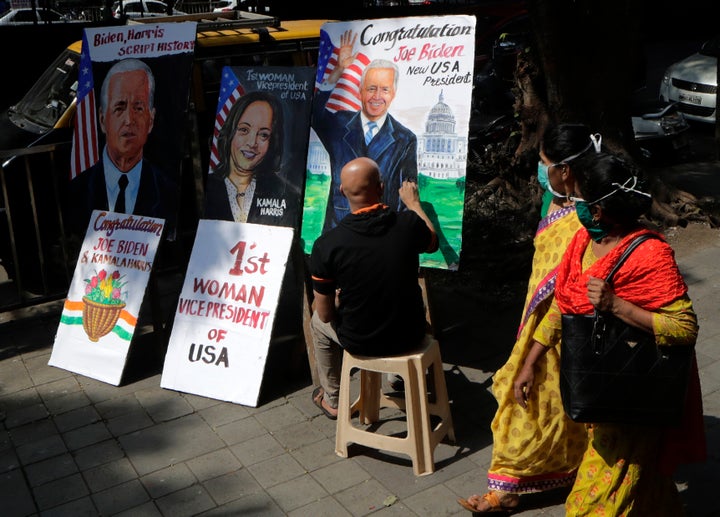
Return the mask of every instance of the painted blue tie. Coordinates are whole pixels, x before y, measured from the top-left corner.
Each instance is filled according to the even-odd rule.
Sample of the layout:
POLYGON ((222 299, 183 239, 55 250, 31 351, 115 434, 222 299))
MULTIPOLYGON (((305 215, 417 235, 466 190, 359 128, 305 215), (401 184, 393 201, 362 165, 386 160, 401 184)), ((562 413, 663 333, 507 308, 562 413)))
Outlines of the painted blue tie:
POLYGON ((367 130, 365 133, 365 141, 366 145, 370 145, 369 144, 372 139, 374 135, 374 130, 376 129, 377 125, 374 121, 369 121, 367 125, 367 130))

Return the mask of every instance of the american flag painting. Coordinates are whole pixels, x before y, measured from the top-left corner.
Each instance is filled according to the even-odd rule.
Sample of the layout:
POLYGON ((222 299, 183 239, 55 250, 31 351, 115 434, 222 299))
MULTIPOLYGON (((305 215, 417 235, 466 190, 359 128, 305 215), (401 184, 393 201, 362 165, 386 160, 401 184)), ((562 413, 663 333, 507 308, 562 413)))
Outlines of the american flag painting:
POLYGON ((217 146, 217 140, 221 129, 233 105, 245 92, 243 87, 230 67, 224 67, 223 70, 221 87, 219 95, 217 112, 215 119, 212 144, 210 154, 210 174, 214 171, 219 162, 217 146))
POLYGON ((92 63, 86 34, 83 32, 77 99, 77 114, 75 121, 71 159, 70 179, 74 179, 81 172, 95 164, 99 158, 99 150, 97 134, 97 124, 92 63))
MULTIPOLYGON (((359 52, 350 66, 346 67, 341 77, 338 81, 326 105, 326 109, 332 112, 343 110, 357 111, 361 108, 360 93, 360 83, 363 70, 371 60, 364 54, 359 52)), ((318 59, 318 73, 316 79, 316 87, 323 83, 337 65, 338 53, 339 49, 334 46, 329 35, 325 30, 321 30, 321 38, 318 59)))

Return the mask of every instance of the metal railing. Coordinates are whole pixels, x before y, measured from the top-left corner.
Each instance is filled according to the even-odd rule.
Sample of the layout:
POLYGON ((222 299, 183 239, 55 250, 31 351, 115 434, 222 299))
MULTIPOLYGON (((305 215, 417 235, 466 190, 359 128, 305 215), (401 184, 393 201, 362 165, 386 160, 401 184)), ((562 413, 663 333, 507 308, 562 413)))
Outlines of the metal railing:
POLYGON ((41 145, 30 148, 0 151, 0 187, 2 191, 2 204, 0 211, 0 312, 21 308, 66 297, 71 279, 74 261, 71 242, 66 234, 62 215, 61 178, 68 178, 70 141, 56 144, 41 145))
POLYGON ((209 1, 191 2, 179 1, 175 6, 175 8, 181 11, 185 12, 189 14, 193 14, 207 12, 212 12, 214 8, 216 8, 219 2, 217 1, 209 1))

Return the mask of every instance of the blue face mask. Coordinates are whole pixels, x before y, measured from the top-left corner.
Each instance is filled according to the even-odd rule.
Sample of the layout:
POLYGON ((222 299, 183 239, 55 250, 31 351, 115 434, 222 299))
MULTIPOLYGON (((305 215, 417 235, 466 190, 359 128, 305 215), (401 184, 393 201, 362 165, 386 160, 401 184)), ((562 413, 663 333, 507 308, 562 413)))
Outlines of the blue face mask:
POLYGON ((554 190, 551 183, 549 179, 549 168, 558 164, 553 164, 549 166, 544 164, 541 159, 538 163, 538 181, 543 188, 548 191, 554 196, 560 198, 566 198, 567 196, 559 193, 554 190))
POLYGON ((576 213, 581 223, 588 231, 591 237, 595 242, 599 242, 608 235, 609 229, 606 225, 599 221, 594 220, 590 208, 590 202, 579 200, 575 200, 576 213))
POLYGON ((549 167, 541 161, 538 162, 538 167, 537 171, 538 181, 543 188, 547 190, 549 183, 549 177, 548 173, 549 167))

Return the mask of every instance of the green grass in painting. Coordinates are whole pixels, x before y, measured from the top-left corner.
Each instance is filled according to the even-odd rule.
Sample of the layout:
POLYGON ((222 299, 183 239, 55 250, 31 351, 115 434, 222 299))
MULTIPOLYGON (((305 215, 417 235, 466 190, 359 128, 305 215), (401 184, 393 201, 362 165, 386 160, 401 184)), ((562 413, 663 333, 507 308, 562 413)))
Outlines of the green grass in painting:
POLYGON ((301 236, 305 253, 310 254, 312 250, 312 245, 314 241, 321 233, 326 208, 330 182, 330 176, 322 174, 313 174, 307 170, 301 236))
MULTIPOLYGON (((464 178, 444 180, 434 179, 420 175, 419 180, 420 195, 424 209, 436 227, 441 247, 436 253, 421 255, 421 266, 434 268, 449 269, 457 268, 462 241, 462 221, 465 186, 464 178)), ((313 242, 321 232, 327 201, 330 177, 326 175, 316 175, 308 172, 305 191, 303 222, 301 234, 305 253, 311 253, 313 242)))
POLYGON ((464 203, 465 183, 464 178, 440 180, 420 175, 419 180, 420 196, 424 209, 432 221, 438 233, 440 248, 437 252, 429 255, 425 254, 421 255, 420 266, 447 269, 456 269, 459 262, 459 256, 462 243, 462 222, 464 203))

